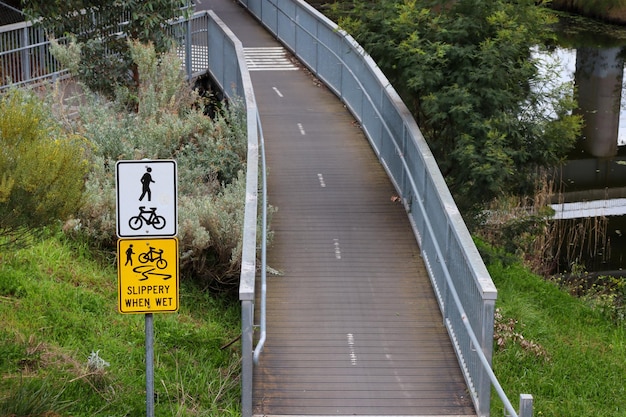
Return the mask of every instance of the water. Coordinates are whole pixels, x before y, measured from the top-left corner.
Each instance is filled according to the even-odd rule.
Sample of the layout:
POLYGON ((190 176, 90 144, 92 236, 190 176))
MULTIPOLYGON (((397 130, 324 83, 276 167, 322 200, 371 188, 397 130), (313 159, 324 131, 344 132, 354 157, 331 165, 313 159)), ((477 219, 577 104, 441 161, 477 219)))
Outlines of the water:
MULTIPOLYGON (((557 216, 576 218, 581 220, 567 220, 566 227, 575 228, 584 223, 588 226, 598 226, 600 222, 591 222, 590 218, 600 219, 606 217, 600 231, 596 229, 587 232, 586 242, 598 242, 598 247, 573 252, 585 254, 583 259, 562 259, 560 269, 567 270, 572 261, 583 264, 589 272, 609 272, 614 275, 619 275, 621 270, 626 270, 626 94, 624 90, 624 58, 626 54, 626 38, 621 37, 622 28, 614 27, 616 36, 610 36, 612 26, 601 25, 602 36, 598 36, 597 28, 573 31, 571 27, 577 24, 564 20, 559 27, 562 35, 562 43, 544 58, 546 63, 559 67, 554 83, 569 82, 576 86, 578 107, 575 111, 583 116, 585 123, 581 137, 557 176, 562 188, 560 200, 564 205, 556 204, 557 216)), ((577 242, 564 240, 563 247, 575 245, 577 242)))

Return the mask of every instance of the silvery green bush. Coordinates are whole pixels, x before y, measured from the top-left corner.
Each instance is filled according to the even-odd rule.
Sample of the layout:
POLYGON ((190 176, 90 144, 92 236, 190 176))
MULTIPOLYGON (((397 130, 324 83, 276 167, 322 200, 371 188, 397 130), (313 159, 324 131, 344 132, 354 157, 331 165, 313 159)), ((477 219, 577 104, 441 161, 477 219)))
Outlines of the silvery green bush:
POLYGON ((91 168, 86 181, 86 197, 80 213, 65 225, 65 232, 85 236, 100 247, 113 250, 116 242, 115 215, 115 165, 118 160, 159 159, 176 159, 178 170, 179 243, 181 255, 181 269, 183 277, 192 277, 210 288, 233 289, 238 282, 237 270, 240 264, 242 227, 245 199, 245 162, 247 147, 245 113, 239 101, 231 102, 211 118, 204 114, 202 99, 189 87, 180 70, 180 60, 173 54, 157 55, 151 47, 133 43, 132 48, 133 57, 139 69, 141 83, 134 98, 126 88, 118 88, 116 100, 110 101, 88 91, 79 107, 79 116, 65 126, 86 137, 91 143, 91 168))

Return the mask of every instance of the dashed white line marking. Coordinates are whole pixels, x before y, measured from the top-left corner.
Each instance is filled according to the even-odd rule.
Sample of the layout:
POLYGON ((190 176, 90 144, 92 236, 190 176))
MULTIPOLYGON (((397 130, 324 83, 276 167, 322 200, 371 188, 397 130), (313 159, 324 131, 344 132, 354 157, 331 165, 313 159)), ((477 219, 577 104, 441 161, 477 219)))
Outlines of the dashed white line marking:
POLYGON ((283 98, 284 96, 277 87, 272 87, 272 88, 276 93, 279 97, 283 98))
POLYGON ((306 135, 306 131, 305 131, 303 126, 302 123, 298 123, 297 125, 301 135, 306 135))
POLYGON ((354 336, 352 333, 348 333, 347 336, 347 344, 348 342, 350 361, 352 366, 356 366, 357 364, 357 356, 355 346, 355 341, 354 336))
POLYGON ((324 188, 326 187, 326 184, 324 179, 323 174, 319 173, 317 174, 319 182, 321 187, 324 188))
POLYGON ((342 256, 339 241, 338 239, 334 239, 334 250, 336 259, 340 260, 342 256))

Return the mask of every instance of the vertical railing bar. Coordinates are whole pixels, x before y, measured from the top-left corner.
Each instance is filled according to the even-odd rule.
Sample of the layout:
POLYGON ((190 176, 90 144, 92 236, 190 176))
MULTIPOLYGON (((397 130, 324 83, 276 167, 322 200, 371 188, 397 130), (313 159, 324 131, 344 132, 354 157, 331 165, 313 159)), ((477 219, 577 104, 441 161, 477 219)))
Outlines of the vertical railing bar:
POLYGON ((22 80, 27 80, 31 79, 30 64, 31 66, 30 59, 30 55, 29 51, 30 47, 30 38, 28 34, 28 27, 24 27, 22 31, 22 50, 21 48, 22 54, 21 60, 22 72, 22 80))
POLYGON ((261 159, 262 189, 262 227, 261 264, 261 294, 260 317, 260 338, 254 352, 254 363, 258 366, 260 353, 262 352, 266 341, 267 329, 266 320, 267 284, 267 269, 266 265, 267 247, 267 180, 264 137, 259 115, 257 110, 257 121, 259 132, 260 151, 261 159))
POLYGON ((192 33, 191 31, 192 27, 191 23, 192 19, 186 19, 186 26, 187 38, 185 41, 185 62, 187 77, 188 80, 192 80, 193 76, 192 61, 192 33))

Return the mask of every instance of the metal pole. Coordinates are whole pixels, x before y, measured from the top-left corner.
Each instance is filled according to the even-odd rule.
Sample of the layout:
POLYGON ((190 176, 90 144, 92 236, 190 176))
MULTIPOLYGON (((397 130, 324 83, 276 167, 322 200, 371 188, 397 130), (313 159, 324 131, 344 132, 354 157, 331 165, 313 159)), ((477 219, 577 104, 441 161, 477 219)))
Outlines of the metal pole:
POLYGON ((532 417, 533 415, 533 396, 529 394, 520 394, 520 404, 519 417, 532 417))
POLYGON ((153 313, 146 313, 145 318, 146 353, 146 403, 147 417, 154 417, 154 346, 153 341, 154 337, 153 322, 153 313))
POLYGON ((242 378, 241 382, 242 398, 242 417, 252 417, 253 375, 253 319, 254 303, 250 300, 245 300, 241 302, 242 308, 242 360, 242 378))
POLYGON ((31 72, 30 51, 31 49, 29 31, 31 26, 25 26, 22 31, 22 37, 21 64, 22 76, 21 80, 10 80, 14 82, 18 81, 22 81, 27 82, 31 80, 31 72))
POLYGON ((193 78, 192 57, 192 28, 191 17, 187 17, 186 28, 185 51, 185 62, 188 80, 190 83, 193 78))

